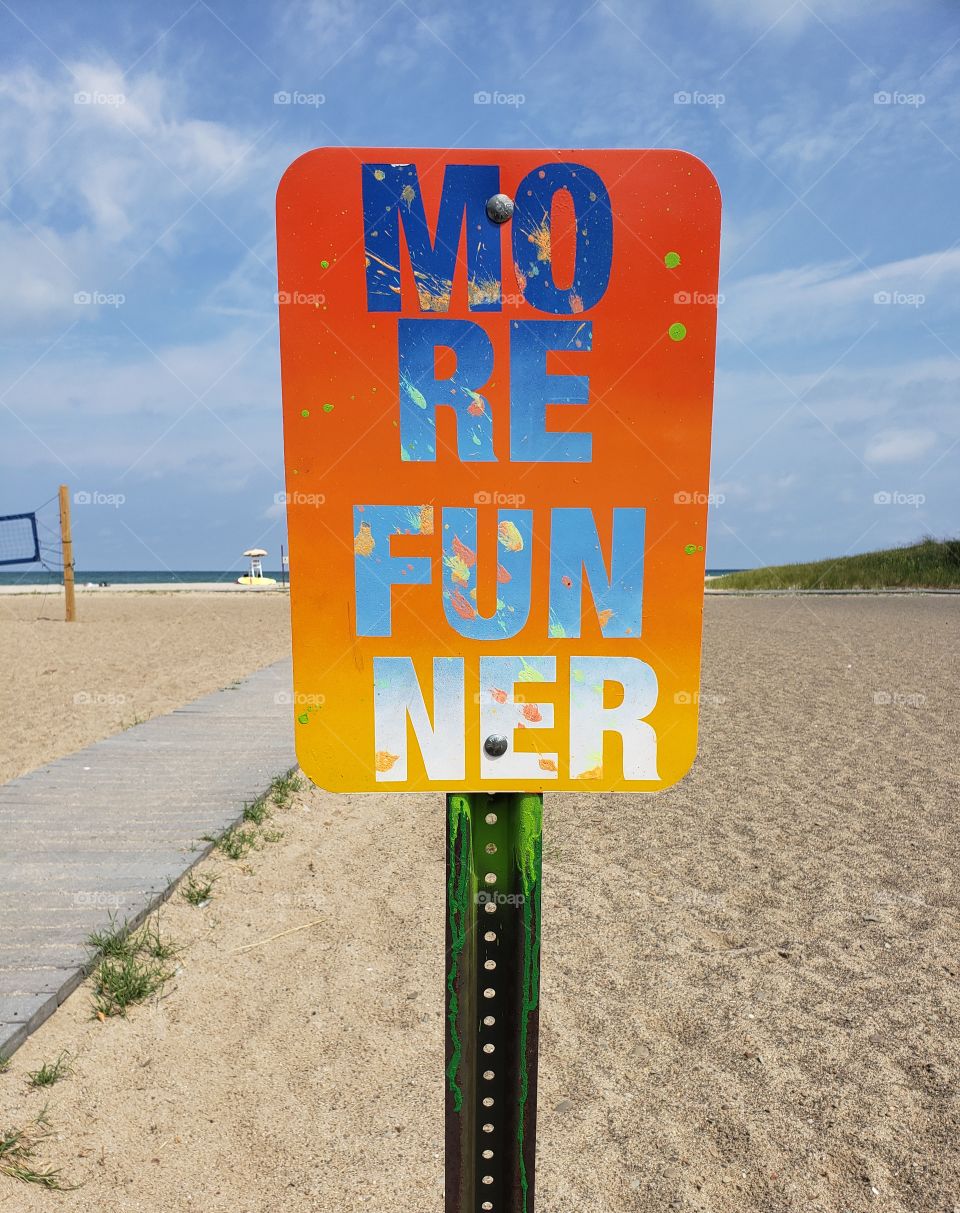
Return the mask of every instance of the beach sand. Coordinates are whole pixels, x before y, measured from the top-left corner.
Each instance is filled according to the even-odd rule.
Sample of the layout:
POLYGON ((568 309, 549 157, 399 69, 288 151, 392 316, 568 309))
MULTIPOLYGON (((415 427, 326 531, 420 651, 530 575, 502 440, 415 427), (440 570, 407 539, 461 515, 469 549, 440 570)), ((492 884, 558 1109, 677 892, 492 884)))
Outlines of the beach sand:
POLYGON ((0 783, 109 735, 130 724, 173 709, 208 692, 226 686, 289 652, 289 600, 285 594, 254 590, 251 594, 78 592, 77 622, 64 624, 62 593, 0 596, 0 736, 0 783))
MULTIPOLYGON (((692 774, 660 796, 547 796, 538 1202, 543 1213, 706 1211, 710 1213, 950 1213, 960 1205, 960 1018, 956 812, 960 797, 960 739, 954 701, 960 646, 960 603, 942 598, 712 598, 707 602, 701 752, 692 774)), ((442 1209, 443 806, 439 797, 333 796, 311 790, 274 818, 284 837, 238 862, 207 859, 202 868, 220 876, 210 905, 193 909, 176 894, 160 914, 164 932, 184 948, 166 997, 102 1024, 91 1018, 89 988, 83 986, 21 1049, 0 1081, 0 1127, 24 1124, 46 1104, 53 1132, 37 1156, 84 1187, 55 1195, 0 1177, 0 1210, 244 1213, 442 1209), (29 1091, 24 1075, 65 1048, 74 1056, 72 1075, 46 1091, 29 1091)))

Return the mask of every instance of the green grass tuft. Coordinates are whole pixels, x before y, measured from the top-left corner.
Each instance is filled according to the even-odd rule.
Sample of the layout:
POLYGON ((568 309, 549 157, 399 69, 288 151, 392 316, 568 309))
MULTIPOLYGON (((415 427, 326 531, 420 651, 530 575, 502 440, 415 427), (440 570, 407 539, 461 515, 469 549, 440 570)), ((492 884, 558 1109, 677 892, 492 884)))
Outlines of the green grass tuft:
POLYGON ((225 831, 215 840, 217 848, 230 859, 238 860, 256 848, 258 839, 255 830, 245 830, 236 824, 225 831))
POLYGON ((159 915, 155 915, 150 921, 145 924, 137 934, 136 940, 138 952, 159 961, 169 960, 176 956, 179 950, 177 946, 169 942, 165 942, 161 936, 159 915))
POLYGON ((244 808, 241 822, 230 827, 218 835, 204 835, 202 840, 211 842, 228 858, 238 860, 265 843, 275 842, 283 837, 282 831, 263 828, 272 815, 270 805, 283 809, 288 808, 294 795, 307 786, 303 778, 293 770, 274 778, 266 792, 244 808))
POLYGON ((109 919, 109 926, 99 931, 90 933, 86 940, 86 945, 101 957, 120 957, 129 955, 136 949, 126 922, 118 923, 115 914, 110 914, 109 919))
POLYGON ((190 905, 199 906, 203 904, 211 898, 214 884, 218 878, 214 875, 203 877, 190 873, 181 886, 181 895, 190 905))
POLYGON ((741 571, 710 580, 709 589, 825 589, 960 588, 960 539, 940 541, 927 537, 913 545, 804 564, 796 564, 741 571))
POLYGON ((245 806, 243 813, 243 820, 250 823, 260 826, 272 815, 264 799, 260 798, 251 804, 245 806))
POLYGON ((49 1134, 45 1111, 41 1111, 28 1128, 0 1130, 0 1174, 27 1183, 35 1184, 50 1190, 69 1190, 75 1186, 64 1183, 59 1170, 50 1168, 39 1168, 33 1165, 37 1147, 49 1134))
POLYGON ((275 805, 281 808, 288 807, 292 799, 293 795, 303 790, 306 785, 301 776, 294 771, 275 777, 271 783, 268 795, 275 805))
POLYGON ((62 1078, 71 1073, 70 1054, 64 1049, 53 1062, 44 1063, 39 1069, 28 1073, 29 1085, 35 1088, 51 1086, 62 1078))
POLYGON ((97 966, 92 976, 94 1012, 99 1016, 125 1015, 128 1006, 141 1002, 160 990, 172 976, 165 963, 177 955, 178 947, 162 937, 158 914, 138 930, 132 931, 124 924, 118 926, 113 918, 109 929, 89 935, 86 943, 97 952, 97 966))
POLYGON ((116 958, 108 957, 103 959, 94 975, 93 984, 95 1013, 106 1017, 125 1016, 129 1006, 140 1003, 161 990, 172 974, 157 961, 135 955, 116 958))

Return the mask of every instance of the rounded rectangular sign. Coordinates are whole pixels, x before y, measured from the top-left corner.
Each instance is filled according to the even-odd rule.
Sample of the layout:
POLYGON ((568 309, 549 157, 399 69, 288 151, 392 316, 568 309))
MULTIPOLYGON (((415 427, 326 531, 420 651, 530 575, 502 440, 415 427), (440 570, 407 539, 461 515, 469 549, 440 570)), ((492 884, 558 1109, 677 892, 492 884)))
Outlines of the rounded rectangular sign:
POLYGON ((658 791, 679 780, 693 764, 696 746, 721 203, 715 179, 700 161, 680 151, 335 149, 309 151, 286 171, 278 191, 279 292, 297 751, 306 775, 331 791, 658 791))

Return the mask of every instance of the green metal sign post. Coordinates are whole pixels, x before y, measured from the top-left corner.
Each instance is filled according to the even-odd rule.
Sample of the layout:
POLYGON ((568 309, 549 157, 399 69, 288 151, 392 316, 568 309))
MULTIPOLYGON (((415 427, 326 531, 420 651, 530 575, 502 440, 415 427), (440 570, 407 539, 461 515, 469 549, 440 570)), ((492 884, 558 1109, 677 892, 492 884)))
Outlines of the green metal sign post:
POLYGON ((533 1213, 534 1197, 541 928, 542 836, 542 796, 538 794, 463 793, 447 795, 446 1052, 446 1213, 533 1213))

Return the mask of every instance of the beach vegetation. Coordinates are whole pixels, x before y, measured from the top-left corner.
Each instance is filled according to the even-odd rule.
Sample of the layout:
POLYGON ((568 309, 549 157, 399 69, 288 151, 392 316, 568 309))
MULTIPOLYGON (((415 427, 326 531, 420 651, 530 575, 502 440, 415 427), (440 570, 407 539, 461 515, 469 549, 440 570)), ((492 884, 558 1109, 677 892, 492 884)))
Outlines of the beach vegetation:
POLYGON ((43 1063, 37 1070, 28 1072, 28 1081, 30 1086, 38 1088, 51 1086, 62 1078, 71 1073, 70 1054, 64 1049, 54 1061, 43 1063))
POLYGON ((769 590, 931 589, 960 588, 960 539, 938 540, 926 537, 916 543, 905 546, 814 562, 774 566, 732 573, 713 579, 708 583, 710 589, 769 590))

